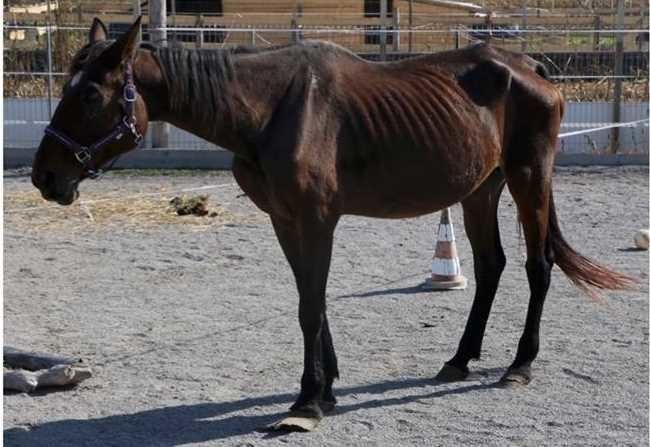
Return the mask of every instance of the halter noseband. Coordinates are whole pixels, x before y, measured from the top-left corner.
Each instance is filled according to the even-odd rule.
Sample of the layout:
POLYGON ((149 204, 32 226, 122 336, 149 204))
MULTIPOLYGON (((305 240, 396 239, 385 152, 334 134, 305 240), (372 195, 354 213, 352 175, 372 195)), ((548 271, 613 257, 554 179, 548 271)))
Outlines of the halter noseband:
POLYGON ((112 142, 120 140, 124 135, 130 133, 134 140, 136 146, 142 141, 143 137, 136 127, 135 104, 137 96, 137 91, 134 82, 131 62, 127 62, 125 66, 124 77, 123 97, 124 101, 123 109, 124 113, 119 122, 110 133, 89 146, 85 146, 78 143, 64 133, 51 126, 47 126, 44 133, 55 138, 74 154, 75 158, 84 168, 84 172, 89 178, 96 179, 103 173, 101 169, 94 169, 91 164, 93 157, 96 156, 100 149, 112 142))

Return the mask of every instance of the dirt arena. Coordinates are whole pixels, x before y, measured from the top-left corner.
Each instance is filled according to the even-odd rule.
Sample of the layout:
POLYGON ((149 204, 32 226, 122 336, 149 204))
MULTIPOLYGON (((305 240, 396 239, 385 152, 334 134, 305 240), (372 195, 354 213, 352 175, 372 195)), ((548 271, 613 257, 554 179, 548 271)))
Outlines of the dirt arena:
POLYGON ((606 294, 600 302, 584 296, 555 267, 542 322, 541 347, 532 384, 516 391, 494 386, 513 358, 523 327, 528 298, 523 241, 518 234, 514 204, 506 191, 500 205, 501 234, 508 261, 488 325, 481 361, 470 363, 472 375, 463 383, 439 384, 431 379, 456 350, 474 294, 471 252, 463 228, 460 206, 452 209, 461 264, 470 281, 467 290, 428 294, 419 289, 429 268, 439 215, 407 220, 381 220, 345 216, 337 229, 328 293, 329 317, 342 375, 336 386, 339 404, 335 415, 326 418, 316 432, 278 435, 258 430, 281 417, 297 394, 302 365, 302 342, 297 316, 297 291, 268 219, 242 193, 229 173, 168 173, 116 172, 97 182, 86 182, 80 187, 82 203, 63 208, 41 201, 26 175, 4 172, 4 338, 6 346, 82 357, 93 368, 94 376, 75 389, 30 395, 4 394, 4 440, 6 446, 166 446, 191 445, 271 446, 278 445, 481 446, 648 445, 648 252, 632 250, 635 231, 648 226, 648 168, 576 168, 557 170, 553 184, 560 222, 567 240, 582 253, 640 279, 639 291, 606 294), (213 217, 178 217, 169 209, 168 200, 183 189, 220 184, 190 194, 208 194, 213 217))

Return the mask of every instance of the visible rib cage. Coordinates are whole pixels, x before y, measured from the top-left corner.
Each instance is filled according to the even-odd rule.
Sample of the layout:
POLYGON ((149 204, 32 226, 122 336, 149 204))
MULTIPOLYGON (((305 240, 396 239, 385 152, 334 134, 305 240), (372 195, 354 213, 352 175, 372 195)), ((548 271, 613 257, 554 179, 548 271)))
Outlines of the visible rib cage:
MULTIPOLYGON (((343 99, 346 120, 350 125, 356 141, 360 143, 390 143, 396 139, 424 147, 430 146, 437 141, 452 139, 457 135, 457 124, 462 121, 472 119, 472 112, 462 106, 467 100, 456 86, 455 80, 448 74, 432 69, 420 69, 416 71, 405 71, 393 73, 380 73, 372 78, 371 82, 352 82, 355 86, 349 90, 343 99)), ((377 66, 377 70, 384 69, 377 66)))

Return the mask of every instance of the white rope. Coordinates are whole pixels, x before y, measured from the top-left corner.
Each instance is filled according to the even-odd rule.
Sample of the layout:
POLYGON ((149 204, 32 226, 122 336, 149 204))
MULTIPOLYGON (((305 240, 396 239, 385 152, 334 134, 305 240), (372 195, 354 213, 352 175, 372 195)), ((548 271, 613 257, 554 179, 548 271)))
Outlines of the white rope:
MULTIPOLYGON (((83 206, 109 201, 131 199, 143 197, 170 195, 181 193, 193 192, 205 190, 232 186, 238 184, 233 182, 234 183, 218 184, 187 188, 174 191, 169 191, 145 193, 136 194, 123 197, 111 197, 86 201, 80 201, 80 205, 83 206)), ((5 210, 5 213, 14 213, 31 211, 36 210, 42 210, 48 208, 54 208, 59 206, 57 205, 51 205, 47 206, 41 206, 24 208, 12 210, 5 210)))
MULTIPOLYGON (((150 27, 147 31, 187 32, 197 31, 208 32, 255 32, 284 33, 288 32, 321 33, 364 34, 369 32, 376 33, 428 33, 439 34, 456 32, 465 33, 476 33, 487 34, 496 32, 500 33, 541 34, 591 34, 596 33, 607 34, 646 33, 648 29, 560 29, 528 29, 508 28, 477 29, 463 28, 435 29, 410 29, 405 28, 395 29, 367 29, 359 27, 342 28, 332 27, 309 28, 305 26, 288 28, 229 27, 150 27)), ((11 25, 2 25, 6 29, 41 29, 47 26, 11 25)), ((51 26, 51 30, 88 30, 88 27, 51 26)))
POLYGON ((564 138, 572 136, 604 130, 613 128, 622 127, 634 127, 639 124, 644 122, 648 122, 650 118, 640 120, 622 123, 617 123, 595 128, 581 130, 563 133, 559 134, 557 138, 564 138))

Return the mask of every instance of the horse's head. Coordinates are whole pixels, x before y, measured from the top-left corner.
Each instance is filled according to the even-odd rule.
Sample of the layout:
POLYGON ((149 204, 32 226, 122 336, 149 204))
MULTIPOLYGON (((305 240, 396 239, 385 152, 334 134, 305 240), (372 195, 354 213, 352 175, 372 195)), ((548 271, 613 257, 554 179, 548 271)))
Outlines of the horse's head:
POLYGON ((137 41, 140 22, 139 17, 129 30, 115 41, 107 40, 107 29, 99 19, 94 19, 89 35, 89 42, 74 56, 70 71, 70 79, 64 87, 63 96, 42 139, 33 163, 32 181, 45 199, 55 201, 62 205, 70 205, 78 196, 78 184, 83 179, 96 176, 100 168, 123 153, 136 148, 147 128, 148 120, 147 110, 142 98, 135 89, 132 67, 138 45, 137 41))

